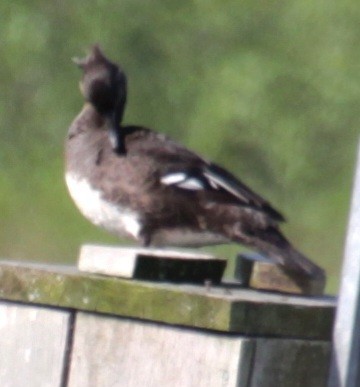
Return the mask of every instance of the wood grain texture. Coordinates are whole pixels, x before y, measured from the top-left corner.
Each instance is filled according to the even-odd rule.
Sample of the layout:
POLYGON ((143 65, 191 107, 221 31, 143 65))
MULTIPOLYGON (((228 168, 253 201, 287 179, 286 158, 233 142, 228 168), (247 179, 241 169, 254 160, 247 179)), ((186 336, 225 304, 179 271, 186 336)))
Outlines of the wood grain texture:
POLYGON ((0 302, 0 386, 5 387, 61 387, 64 368, 65 354, 69 324, 70 312, 39 307, 0 302))
POLYGON ((130 317, 171 324, 258 336, 273 336, 328 340, 331 335, 334 314, 335 300, 330 297, 304 297, 284 295, 243 289, 233 286, 207 286, 185 285, 128 280, 81 273, 73 267, 65 267, 7 262, 0 262, 0 295, 1 299, 68 308, 105 313, 117 316, 130 317))
POLYGON ((256 339, 256 347, 252 371, 251 381, 249 387, 326 387, 330 356, 330 342, 280 339, 256 339))
POLYGON ((79 313, 76 320, 75 332, 69 383, 69 387, 123 386, 132 387, 177 387, 225 387, 246 386, 249 375, 249 370, 253 347, 251 340, 240 337, 233 337, 229 335, 205 332, 123 319, 117 319, 83 313, 79 313))
POLYGON ((235 275, 244 285, 254 289, 258 289, 277 292, 313 296, 318 296, 323 295, 326 283, 326 277, 311 277, 298 272, 286 272, 281 266, 277 265, 257 254, 241 254, 236 258, 235 269, 235 275))

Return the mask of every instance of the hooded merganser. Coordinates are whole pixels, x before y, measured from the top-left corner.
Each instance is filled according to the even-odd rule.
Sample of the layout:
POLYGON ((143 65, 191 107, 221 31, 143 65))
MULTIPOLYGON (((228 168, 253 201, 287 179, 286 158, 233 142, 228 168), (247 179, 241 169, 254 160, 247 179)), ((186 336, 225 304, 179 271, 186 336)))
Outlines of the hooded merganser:
POLYGON ((66 182, 71 195, 82 214, 92 222, 119 236, 130 236, 145 246, 198 246, 227 243, 239 243, 264 253, 276 263, 291 271, 296 271, 315 276, 323 276, 323 271, 292 246, 279 230, 278 224, 284 220, 283 216, 265 200, 220 166, 208 161, 165 136, 140 126, 125 126, 121 124, 125 107, 127 91, 126 77, 121 67, 107 59, 97 44, 86 58, 74 60, 84 73, 79 86, 86 102, 82 110, 70 126, 66 143, 66 182))

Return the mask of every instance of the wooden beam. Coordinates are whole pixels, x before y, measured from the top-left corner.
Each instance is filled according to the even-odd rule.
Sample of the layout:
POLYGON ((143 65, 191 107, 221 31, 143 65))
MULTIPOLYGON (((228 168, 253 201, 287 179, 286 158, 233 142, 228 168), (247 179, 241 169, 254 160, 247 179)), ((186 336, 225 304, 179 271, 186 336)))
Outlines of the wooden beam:
POLYGON ((245 334, 253 336, 294 337, 306 339, 329 340, 331 335, 334 315, 334 300, 330 297, 307 297, 276 294, 240 288, 232 285, 214 286, 184 285, 122 279, 79 272, 76 268, 8 262, 0 262, 0 298, 6 300, 60 307, 109 314, 116 316, 139 318, 144 320, 226 332, 245 334))
POLYGON ((60 387, 64 385, 64 371, 66 367, 66 354, 71 317, 71 312, 32 305, 17 304, 6 302, 0 302, 0 329, 1 335, 0 344, 0 386, 23 386, 32 387, 47 386, 60 387))
POLYGON ((310 296, 323 296, 327 278, 319 276, 309 276, 299 272, 286 271, 280 266, 275 264, 265 257, 258 254, 239 254, 235 263, 235 277, 243 286, 251 288, 284 293, 299 294, 310 296))
POLYGON ((226 387, 246 386, 251 370, 251 361, 255 345, 252 339, 240 336, 210 333, 160 324, 148 323, 138 320, 118 319, 86 313, 78 313, 76 320, 76 329, 69 380, 69 387, 90 386, 187 386, 226 387))

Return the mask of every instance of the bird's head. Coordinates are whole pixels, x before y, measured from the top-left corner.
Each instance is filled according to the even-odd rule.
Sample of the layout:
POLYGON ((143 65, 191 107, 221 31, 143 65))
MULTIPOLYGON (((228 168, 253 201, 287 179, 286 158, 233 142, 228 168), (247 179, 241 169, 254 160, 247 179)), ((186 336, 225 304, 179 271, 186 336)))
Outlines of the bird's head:
POLYGON ((98 45, 94 45, 87 56, 82 59, 74 58, 73 60, 83 71, 83 76, 80 82, 80 89, 86 101, 94 106, 99 113, 106 115, 115 115, 121 121, 124 108, 126 102, 127 88, 127 84, 126 77, 121 67, 107 59, 98 45))

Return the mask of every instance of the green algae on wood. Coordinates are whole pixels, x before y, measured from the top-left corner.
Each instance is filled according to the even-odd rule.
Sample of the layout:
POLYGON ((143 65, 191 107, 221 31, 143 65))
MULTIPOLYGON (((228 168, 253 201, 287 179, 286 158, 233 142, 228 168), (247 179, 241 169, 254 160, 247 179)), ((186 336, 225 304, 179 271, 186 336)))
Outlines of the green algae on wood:
POLYGON ((88 311, 198 328, 252 335, 282 336, 330 340, 335 304, 334 300, 326 297, 312 298, 274 294, 225 286, 207 286, 185 285, 129 280, 82 273, 73 267, 4 262, 0 262, 0 299, 88 311))

